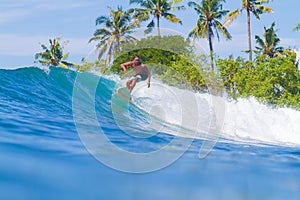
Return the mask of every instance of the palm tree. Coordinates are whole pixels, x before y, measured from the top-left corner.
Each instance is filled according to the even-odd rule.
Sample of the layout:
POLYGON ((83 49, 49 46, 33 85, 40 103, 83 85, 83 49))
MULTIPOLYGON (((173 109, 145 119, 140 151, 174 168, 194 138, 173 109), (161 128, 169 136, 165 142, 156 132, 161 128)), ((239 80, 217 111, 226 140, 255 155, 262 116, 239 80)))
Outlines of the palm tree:
POLYGON ((263 33, 264 38, 265 39, 263 39, 256 35, 255 37, 256 41, 256 43, 260 46, 256 47, 257 51, 257 53, 261 53, 267 55, 272 58, 276 56, 276 53, 279 53, 283 51, 283 47, 278 47, 280 40, 277 36, 276 32, 279 31, 274 29, 275 23, 274 21, 269 28, 264 27, 264 35, 263 33))
POLYGON ((156 25, 158 33, 158 36, 160 36, 160 19, 162 18, 166 18, 169 22, 182 24, 182 21, 178 18, 177 18, 175 14, 170 13, 170 11, 180 10, 185 9, 185 6, 175 6, 176 3, 179 3, 183 1, 181 0, 130 0, 130 4, 134 3, 138 4, 142 7, 140 8, 135 9, 137 12, 136 16, 139 20, 144 21, 145 21, 149 20, 151 16, 152 18, 150 22, 147 26, 147 31, 146 29, 145 33, 150 33, 153 29, 155 27, 155 23, 154 21, 156 18, 156 25))
POLYGON ((44 51, 45 52, 42 52, 35 54, 35 61, 47 66, 60 66, 64 68, 69 68, 69 66, 73 66, 74 64, 64 60, 68 58, 69 53, 63 54, 63 49, 67 42, 65 42, 61 45, 59 41, 61 40, 61 37, 58 37, 53 39, 49 39, 50 46, 49 49, 46 45, 42 44, 41 46, 44 51))
POLYGON ((134 33, 134 29, 140 26, 138 21, 133 19, 132 17, 134 10, 131 9, 127 11, 123 11, 121 7, 118 7, 117 10, 113 10, 110 6, 109 16, 101 16, 96 19, 96 25, 103 25, 105 26, 96 30, 93 37, 88 41, 90 42, 95 41, 99 41, 97 48, 99 49, 98 58, 100 60, 103 54, 107 53, 105 65, 107 66, 111 61, 112 57, 116 57, 117 52, 121 50, 123 45, 126 43, 138 41, 129 34, 134 33))
POLYGON ((272 12, 272 9, 263 5, 263 4, 268 3, 273 0, 242 0, 242 7, 243 8, 234 10, 227 15, 227 20, 223 25, 225 26, 233 21, 237 16, 241 14, 243 10, 246 10, 247 14, 247 18, 248 34, 248 42, 249 50, 246 52, 249 52, 249 60, 252 61, 252 55, 251 36, 251 18, 250 14, 252 13, 257 19, 260 19, 259 15, 264 13, 267 12, 272 12))
POLYGON ((219 31, 225 36, 227 40, 231 39, 231 36, 227 29, 225 28, 219 20, 229 12, 228 10, 224 10, 223 11, 221 2, 225 2, 225 0, 202 0, 200 4, 198 4, 194 2, 189 2, 188 4, 191 8, 192 6, 199 16, 196 26, 193 28, 189 34, 189 37, 198 38, 203 38, 207 37, 209 42, 209 45, 211 61, 212 70, 214 70, 213 57, 213 48, 212 39, 214 36, 214 30, 219 41, 219 35, 218 31, 219 31))
POLYGON ((297 25, 293 28, 293 31, 300 31, 300 23, 299 24, 295 24, 297 25))

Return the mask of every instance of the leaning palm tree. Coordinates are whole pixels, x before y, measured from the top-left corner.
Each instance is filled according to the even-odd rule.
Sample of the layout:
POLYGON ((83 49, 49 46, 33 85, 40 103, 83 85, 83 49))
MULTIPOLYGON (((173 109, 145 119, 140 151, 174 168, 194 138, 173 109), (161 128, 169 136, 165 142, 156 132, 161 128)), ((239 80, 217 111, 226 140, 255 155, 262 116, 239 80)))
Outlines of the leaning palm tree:
POLYGON ((123 45, 130 42, 134 42, 138 41, 132 36, 130 34, 134 32, 134 29, 140 26, 138 21, 131 18, 134 12, 133 8, 127 11, 123 11, 121 7, 118 7, 117 10, 113 10, 110 6, 109 16, 101 16, 96 19, 96 25, 104 25, 103 27, 96 30, 93 37, 88 41, 90 42, 95 41, 99 41, 97 48, 99 49, 98 58, 100 60, 103 54, 107 53, 105 65, 107 66, 111 61, 112 57, 116 57, 117 52, 121 50, 123 45))
POLYGON ((189 2, 188 4, 191 8, 192 6, 199 16, 196 26, 193 28, 189 34, 189 37, 198 38, 208 38, 209 44, 210 53, 212 70, 214 70, 213 57, 213 47, 212 40, 215 34, 216 34, 219 41, 219 31, 224 35, 227 40, 231 39, 231 35, 229 32, 222 24, 219 20, 229 12, 228 10, 224 10, 223 11, 221 2, 225 2, 225 0, 202 0, 200 4, 198 4, 194 2, 189 2))
POLYGON ((65 42, 61 45, 60 43, 61 37, 58 37, 53 39, 49 39, 50 47, 45 46, 47 45, 42 44, 41 46, 44 51, 39 53, 35 54, 35 62, 38 62, 42 64, 42 65, 51 66, 60 66, 64 68, 69 68, 70 66, 74 66, 74 64, 64 60, 68 58, 69 53, 64 54, 63 52, 64 46, 65 46, 67 42, 65 42))
POLYGON ((300 31, 300 23, 299 24, 295 24, 297 25, 293 28, 293 31, 300 31))
POLYGON ((260 19, 259 15, 268 12, 272 12, 272 9, 268 7, 263 5, 263 4, 268 3, 273 0, 242 0, 242 7, 243 8, 234 10, 227 15, 227 19, 228 18, 224 24, 224 26, 225 26, 232 22, 237 16, 241 14, 243 10, 246 10, 247 14, 247 18, 248 34, 248 42, 249 50, 246 52, 249 52, 249 60, 252 61, 252 55, 251 36, 251 13, 258 19, 260 19))
POLYGON ((160 36, 160 19, 162 18, 166 18, 169 22, 182 24, 182 21, 178 18, 177 18, 175 14, 169 13, 172 11, 185 9, 185 6, 176 6, 174 5, 183 1, 181 0, 130 0, 130 4, 134 3, 138 4, 142 7, 140 8, 135 9, 137 12, 136 16, 139 20, 143 21, 147 21, 148 20, 152 17, 151 21, 150 22, 147 26, 147 31, 146 29, 145 33, 150 33, 153 29, 155 26, 155 20, 158 33, 158 36, 160 36))
POLYGON ((275 23, 274 21, 269 28, 264 27, 264 35, 263 33, 264 38, 263 39, 256 35, 255 38, 258 45, 256 48, 258 50, 255 52, 262 54, 264 54, 270 57, 271 58, 275 57, 277 53, 283 52, 283 47, 278 47, 280 40, 277 35, 276 32, 279 31, 274 29, 275 23))

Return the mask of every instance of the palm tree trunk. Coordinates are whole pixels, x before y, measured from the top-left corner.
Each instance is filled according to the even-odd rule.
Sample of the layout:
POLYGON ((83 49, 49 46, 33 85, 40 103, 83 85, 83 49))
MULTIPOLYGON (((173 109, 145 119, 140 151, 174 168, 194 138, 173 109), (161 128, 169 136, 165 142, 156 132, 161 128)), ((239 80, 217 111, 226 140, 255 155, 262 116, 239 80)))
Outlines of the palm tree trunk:
POLYGON ((120 39, 119 34, 116 34, 116 50, 117 52, 120 51, 120 39))
POLYGON ((251 22, 250 15, 250 11, 251 10, 247 9, 247 14, 248 30, 248 37, 249 53, 249 61, 252 61, 252 53, 251 38, 251 22))
POLYGON ((160 22, 159 19, 160 21, 160 16, 158 15, 156 15, 157 25, 158 32, 158 36, 160 36, 160 22))
POLYGON ((210 52, 211 64, 212 71, 214 71, 214 65, 213 52, 213 48, 212 39, 213 35, 211 27, 209 27, 209 33, 208 37, 209 43, 210 52))

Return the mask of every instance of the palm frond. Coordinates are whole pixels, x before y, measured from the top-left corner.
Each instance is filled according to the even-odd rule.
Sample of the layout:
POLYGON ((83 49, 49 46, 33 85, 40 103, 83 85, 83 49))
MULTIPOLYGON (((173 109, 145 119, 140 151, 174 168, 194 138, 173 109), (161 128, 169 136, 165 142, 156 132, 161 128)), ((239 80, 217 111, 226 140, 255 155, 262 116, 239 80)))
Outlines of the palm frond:
POLYGON ((192 1, 188 2, 188 6, 191 7, 196 7, 196 5, 199 5, 195 2, 192 1))
POLYGON ((152 33, 152 31, 155 26, 154 19, 152 19, 152 21, 147 25, 147 29, 143 32, 146 34, 149 34, 151 31, 152 33))
POLYGON ((63 68, 69 69, 69 66, 61 62, 59 65, 63 68))
POLYGON ((106 16, 101 16, 97 18, 96 21, 96 25, 101 25, 101 24, 106 22, 108 19, 106 16))
POLYGON ((182 24, 182 22, 178 17, 177 19, 176 15, 169 13, 164 13, 163 16, 170 22, 174 23, 178 23, 182 24))
POLYGON ((224 27, 228 25, 234 20, 241 14, 241 10, 237 9, 227 14, 225 17, 226 20, 225 21, 223 24, 224 27))
POLYGON ((293 31, 300 31, 300 23, 299 24, 295 24, 297 25, 293 28, 293 31))
POLYGON ((262 38, 261 38, 257 35, 255 35, 255 37, 256 43, 260 46, 255 48, 261 49, 263 49, 261 48, 266 46, 262 38))
POLYGON ((223 35, 224 37, 225 35, 226 40, 231 40, 232 36, 231 35, 227 29, 228 28, 226 28, 222 25, 223 24, 218 21, 215 22, 216 28, 216 30, 220 30, 223 35))
POLYGON ((280 40, 277 35, 276 32, 279 30, 274 29, 275 25, 275 22, 273 22, 269 28, 264 27, 264 31, 263 38, 258 37, 260 36, 255 35, 256 43, 259 45, 255 48, 261 51, 258 52, 264 54, 265 54, 269 56, 269 57, 273 57, 277 55, 277 54, 275 53, 280 52, 283 50, 283 47, 278 47, 280 40))
POLYGON ((268 12, 268 13, 272 13, 273 11, 273 9, 266 6, 258 5, 257 8, 260 14, 268 12))
POLYGON ((186 6, 173 6, 173 8, 172 6, 170 10, 173 11, 174 11, 178 10, 178 11, 182 10, 186 10, 187 9, 186 6))
POLYGON ((170 2, 171 4, 175 4, 183 2, 183 0, 171 0, 170 2))
POLYGON ((56 37, 58 38, 50 39, 49 38, 49 43, 50 43, 49 47, 43 44, 41 46, 44 51, 39 53, 35 54, 35 62, 38 62, 42 64, 43 65, 47 65, 47 66, 51 65, 56 66, 58 65, 68 57, 69 53, 64 54, 63 52, 64 46, 68 43, 64 41, 62 45, 60 42, 61 37, 56 37))
POLYGON ((69 52, 65 54, 64 54, 61 59, 62 60, 68 59, 66 58, 69 56, 70 52, 69 52))

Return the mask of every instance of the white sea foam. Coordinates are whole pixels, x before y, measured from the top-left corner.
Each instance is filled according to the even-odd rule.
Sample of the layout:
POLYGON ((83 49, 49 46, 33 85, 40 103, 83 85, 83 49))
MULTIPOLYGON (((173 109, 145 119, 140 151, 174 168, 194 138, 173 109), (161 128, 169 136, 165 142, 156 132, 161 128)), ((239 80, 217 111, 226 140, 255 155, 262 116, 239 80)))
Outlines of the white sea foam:
POLYGON ((228 136, 235 139, 247 141, 251 140, 254 141, 260 141, 266 143, 276 144, 283 145, 300 145, 300 112, 289 108, 280 108, 276 109, 260 103, 252 97, 248 99, 239 99, 235 102, 226 102, 227 106, 226 117, 224 122, 223 131, 224 135, 228 136))
POLYGON ((223 99, 223 101, 214 101, 213 98, 218 98, 208 94, 196 94, 187 90, 181 90, 173 87, 167 86, 158 81, 152 80, 152 86, 148 89, 145 83, 139 83, 133 92, 135 103, 141 108, 155 117, 161 118, 167 122, 184 127, 192 131, 178 132, 173 134, 187 137, 194 136, 193 131, 199 132, 195 136, 204 139, 210 136, 222 138, 237 142, 243 142, 273 144, 279 145, 300 146, 300 112, 289 108, 273 108, 262 104, 253 98, 245 99, 239 99, 236 101, 230 101, 223 99), (221 128, 216 129, 212 127, 221 122, 221 128), (215 110, 219 106, 218 104, 223 104, 224 109, 215 110), (220 122, 215 123, 216 119, 220 122))

